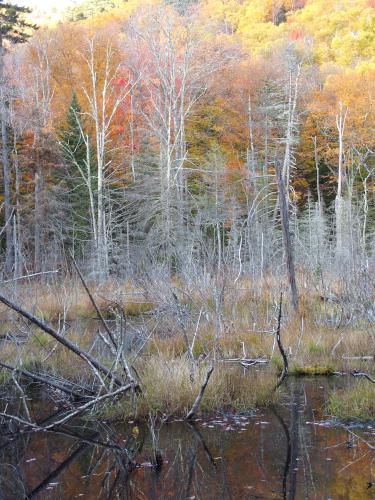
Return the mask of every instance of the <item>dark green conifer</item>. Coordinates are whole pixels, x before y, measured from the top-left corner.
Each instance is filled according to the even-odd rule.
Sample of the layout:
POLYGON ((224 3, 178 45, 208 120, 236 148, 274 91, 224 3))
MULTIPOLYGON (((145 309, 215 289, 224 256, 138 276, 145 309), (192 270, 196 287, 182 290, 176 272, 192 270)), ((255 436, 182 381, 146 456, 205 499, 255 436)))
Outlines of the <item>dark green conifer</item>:
POLYGON ((63 231, 65 242, 71 249, 81 257, 87 244, 92 238, 92 226, 91 221, 89 187, 91 187, 95 199, 95 192, 97 180, 96 167, 89 138, 84 129, 84 125, 81 120, 82 114, 76 93, 73 93, 70 107, 67 114, 66 125, 60 131, 59 143, 63 166, 59 171, 60 183, 61 188, 60 195, 63 207, 66 211, 67 217, 64 224, 63 231))

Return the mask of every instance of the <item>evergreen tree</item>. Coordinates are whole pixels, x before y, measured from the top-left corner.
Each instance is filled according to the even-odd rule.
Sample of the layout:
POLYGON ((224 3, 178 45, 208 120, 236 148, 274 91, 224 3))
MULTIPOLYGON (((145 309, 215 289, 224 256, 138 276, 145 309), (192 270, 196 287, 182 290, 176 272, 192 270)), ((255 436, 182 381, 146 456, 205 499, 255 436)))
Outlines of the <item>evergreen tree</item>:
POLYGON ((185 14, 192 5, 197 4, 199 0, 166 0, 166 4, 169 5, 167 4, 173 5, 176 11, 183 15, 185 14))
POLYGON ((109 11, 117 6, 121 2, 110 0, 87 0, 71 7, 66 10, 66 18, 70 21, 75 22, 90 18, 103 12, 109 11))
POLYGON ((77 95, 73 93, 70 107, 67 114, 66 124, 64 128, 60 130, 60 138, 59 143, 63 166, 59 173, 61 190, 60 197, 67 217, 63 222, 62 232, 67 245, 72 248, 73 252, 82 255, 86 245, 94 237, 95 217, 95 194, 97 182, 96 168, 93 158, 92 149, 89 137, 85 132, 83 123, 81 121, 81 109, 78 102, 77 95))

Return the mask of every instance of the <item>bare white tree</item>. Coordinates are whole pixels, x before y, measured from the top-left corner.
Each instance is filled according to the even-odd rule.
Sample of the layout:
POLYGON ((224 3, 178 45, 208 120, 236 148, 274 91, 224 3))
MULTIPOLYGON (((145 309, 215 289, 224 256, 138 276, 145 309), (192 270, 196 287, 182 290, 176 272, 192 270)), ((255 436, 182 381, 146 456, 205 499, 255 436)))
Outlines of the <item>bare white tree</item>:
MULTIPOLYGON (((122 65, 116 61, 116 49, 110 42, 106 42, 104 56, 99 52, 99 44, 95 37, 88 40, 85 58, 90 77, 89 84, 82 88, 87 104, 87 110, 84 114, 89 118, 93 128, 96 158, 97 175, 96 206, 96 214, 91 213, 92 219, 94 240, 97 259, 97 274, 104 277, 108 275, 109 265, 109 253, 107 233, 107 223, 105 205, 105 192, 108 174, 112 162, 111 155, 113 149, 110 137, 111 125, 120 107, 131 91, 136 82, 128 81, 125 85, 117 86, 117 80, 122 74, 124 69, 122 65)), ((89 181, 89 172, 81 172, 87 186, 89 181)), ((92 210, 93 212, 92 192, 90 196, 92 210)), ((88 139, 83 137, 88 149, 88 139)))
POLYGON ((183 243, 184 239, 181 233, 188 224, 187 201, 189 197, 187 190, 187 173, 189 169, 189 157, 186 145, 185 129, 187 119, 192 112, 196 104, 206 92, 212 75, 228 60, 228 54, 219 51, 213 52, 211 57, 204 57, 204 45, 198 33, 197 20, 194 16, 181 17, 172 9, 163 7, 147 8, 127 24, 126 31, 131 42, 127 48, 127 53, 132 55, 134 72, 138 75, 142 73, 142 84, 138 90, 138 109, 148 129, 149 140, 158 144, 158 160, 159 178, 157 182, 160 188, 153 210, 153 224, 158 220, 158 240, 168 261, 175 252, 177 243, 183 243), (155 213, 159 214, 155 220, 155 213))

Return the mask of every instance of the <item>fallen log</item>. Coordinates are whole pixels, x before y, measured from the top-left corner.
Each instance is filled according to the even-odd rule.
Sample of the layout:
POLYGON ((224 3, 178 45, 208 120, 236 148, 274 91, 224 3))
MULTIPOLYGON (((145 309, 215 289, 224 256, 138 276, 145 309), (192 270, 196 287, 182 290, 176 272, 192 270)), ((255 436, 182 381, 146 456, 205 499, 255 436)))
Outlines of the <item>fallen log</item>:
POLYGON ((0 302, 30 321, 43 331, 52 337, 69 350, 74 353, 90 365, 90 364, 101 373, 110 379, 119 386, 122 387, 122 381, 90 354, 82 350, 69 340, 61 335, 51 327, 47 325, 31 314, 12 302, 4 296, 0 295, 0 302))
POLYGON ((218 360, 219 362, 230 363, 235 363, 237 362, 243 364, 247 364, 251 365, 258 364, 266 364, 270 361, 269 360, 264 358, 253 358, 255 359, 247 358, 224 358, 220 360, 218 360))

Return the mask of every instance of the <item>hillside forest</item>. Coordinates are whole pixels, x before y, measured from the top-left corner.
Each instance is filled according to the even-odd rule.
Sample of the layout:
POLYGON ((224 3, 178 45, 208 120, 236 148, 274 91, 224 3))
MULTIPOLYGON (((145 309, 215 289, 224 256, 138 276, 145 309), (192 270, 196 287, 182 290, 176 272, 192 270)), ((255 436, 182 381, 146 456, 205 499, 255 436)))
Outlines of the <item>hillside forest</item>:
POLYGON ((66 12, 65 18, 52 25, 25 28, 27 35, 21 44, 3 37, 2 99, 3 103, 2 247, 3 275, 8 278, 67 267, 67 254, 72 253, 90 276, 103 280, 114 274, 125 279, 149 267, 163 267, 170 275, 226 269, 235 279, 245 275, 257 278, 271 273, 282 274, 286 265, 282 232, 278 172, 285 188, 290 238, 296 266, 315 273, 368 274, 373 261, 374 203, 374 143, 375 5, 371 0, 247 1, 208 0, 204 1, 148 2, 131 0, 122 2, 87 2, 66 12))

